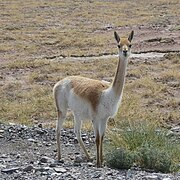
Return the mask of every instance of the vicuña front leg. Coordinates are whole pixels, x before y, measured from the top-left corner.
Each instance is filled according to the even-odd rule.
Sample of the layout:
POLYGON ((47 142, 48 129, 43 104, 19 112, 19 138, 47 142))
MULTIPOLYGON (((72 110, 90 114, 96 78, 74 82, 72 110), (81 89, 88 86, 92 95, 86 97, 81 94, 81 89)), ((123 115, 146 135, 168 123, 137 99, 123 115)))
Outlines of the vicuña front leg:
POLYGON ((96 163, 97 167, 101 167, 102 165, 102 163, 100 157, 100 140, 99 131, 97 130, 95 134, 95 138, 96 148, 96 163))
POLYGON ((104 135, 103 135, 101 136, 100 137, 100 166, 102 166, 103 160, 103 141, 104 135))
POLYGON ((107 119, 103 120, 98 122, 100 122, 96 128, 95 126, 96 131, 95 132, 96 143, 97 159, 97 167, 102 167, 103 159, 103 141, 106 127, 107 119))

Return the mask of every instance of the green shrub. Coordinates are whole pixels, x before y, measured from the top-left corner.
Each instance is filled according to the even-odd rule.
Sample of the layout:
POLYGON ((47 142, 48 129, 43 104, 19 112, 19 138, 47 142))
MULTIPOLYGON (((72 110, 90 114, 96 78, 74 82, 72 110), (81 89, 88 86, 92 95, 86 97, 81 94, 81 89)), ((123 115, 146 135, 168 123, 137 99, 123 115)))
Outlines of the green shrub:
POLYGON ((107 165, 107 166, 119 169, 128 169, 133 166, 135 156, 134 155, 132 152, 125 150, 121 148, 116 148, 118 149, 113 149, 112 151, 108 153, 106 157, 107 165))
POLYGON ((176 141, 172 141, 167 135, 167 131, 159 127, 154 123, 150 122, 130 122, 126 121, 125 123, 121 123, 121 126, 116 125, 124 130, 117 128, 110 132, 110 144, 109 148, 111 149, 106 156, 107 165, 114 168, 123 169, 127 169, 131 167, 135 164, 142 168, 146 169, 150 169, 159 172, 171 172, 178 171, 178 165, 180 161, 180 144, 176 141))
POLYGON ((143 145, 139 151, 139 156, 140 160, 139 164, 142 168, 155 170, 155 171, 159 172, 167 173, 171 171, 172 161, 172 160, 169 153, 164 149, 159 149, 159 148, 147 145, 144 146, 143 145))

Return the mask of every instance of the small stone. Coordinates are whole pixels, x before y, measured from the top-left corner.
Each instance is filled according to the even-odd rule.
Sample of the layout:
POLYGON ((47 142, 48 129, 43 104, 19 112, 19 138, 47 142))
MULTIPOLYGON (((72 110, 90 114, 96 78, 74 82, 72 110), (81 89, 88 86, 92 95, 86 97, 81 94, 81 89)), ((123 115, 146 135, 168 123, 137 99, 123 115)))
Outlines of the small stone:
POLYGON ((11 126, 15 126, 16 124, 12 122, 10 122, 9 125, 11 126))
POLYGON ((53 169, 55 170, 54 171, 58 173, 64 173, 68 171, 64 168, 62 167, 57 167, 53 169))
POLYGON ((171 178, 164 178, 161 180, 171 180, 171 178))
POLYGON ((148 175, 143 178, 146 180, 158 180, 159 179, 157 175, 148 175))
POLYGON ((0 129, 0 133, 4 133, 4 130, 0 129))
POLYGON ((132 173, 131 169, 129 169, 126 174, 126 178, 129 179, 132 177, 132 173))
MULTIPOLYGON (((6 168, 6 166, 2 164, 0 164, 0 169, 6 168)), ((1 163, 1 162, 0 161, 0 163, 1 163)))
POLYGON ((53 162, 59 165, 64 163, 64 160, 60 159, 62 160, 56 160, 53 162))
POLYGON ((11 152, 10 155, 15 156, 18 154, 15 152, 11 152))
POLYGON ((41 173, 42 177, 44 174, 44 176, 48 175, 48 172, 45 171, 41 173))
POLYGON ((49 171, 50 169, 50 167, 36 167, 38 168, 34 168, 36 172, 40 171, 39 172, 49 171))
POLYGON ((87 140, 86 139, 85 144, 89 145, 91 143, 87 140))
POLYGON ((106 171, 106 175, 113 175, 113 172, 112 171, 108 171, 107 173, 106 171))
POLYGON ((78 142, 77 138, 74 138, 74 144, 78 144, 78 142))
POLYGON ((39 124, 38 125, 39 128, 43 128, 43 126, 41 123, 39 124))
POLYGON ((171 137, 172 136, 174 135, 174 132, 170 131, 172 130, 169 130, 166 135, 171 137))
POLYGON ((77 179, 78 178, 78 174, 71 174, 69 175, 73 178, 71 179, 77 179))
POLYGON ((37 134, 44 134, 44 131, 42 129, 38 129, 36 130, 37 134))
POLYGON ((3 153, 0 157, 1 158, 8 158, 8 155, 4 154, 3 153))
POLYGON ((100 173, 96 173, 91 177, 96 178, 100 178, 101 176, 101 174, 100 173))
POLYGON ((48 166, 52 168, 57 166, 57 164, 56 163, 52 163, 48 166))
POLYGON ((1 138, 5 137, 2 135, 4 132, 4 130, 0 129, 0 138, 1 138))
POLYGON ((89 162, 86 164, 90 167, 94 166, 95 165, 91 162, 89 162))
POLYGON ((116 179, 118 180, 122 180, 125 179, 121 176, 117 176, 116 179))
POLYGON ((73 154, 78 155, 80 154, 80 152, 76 152, 73 154))
POLYGON ((74 145, 68 142, 68 143, 65 144, 66 147, 73 147, 74 145))
POLYGON ((17 154, 16 157, 18 159, 22 156, 19 154, 17 154))
POLYGON ((58 160, 60 161, 56 160, 52 162, 51 163, 49 166, 50 167, 63 166, 61 165, 65 162, 62 160, 58 160))
POLYGON ((13 160, 9 157, 3 159, 5 160, 3 161, 7 162, 11 162, 13 160))
POLYGON ((86 133, 82 133, 81 137, 87 137, 87 134, 86 133))
POLYGON ((34 169, 35 168, 31 165, 28 166, 23 169, 25 172, 28 172, 34 169))
POLYGON ((17 171, 18 169, 19 171, 19 167, 13 167, 15 168, 2 169, 1 172, 5 173, 9 173, 10 174, 17 171))
POLYGON ((98 180, 102 180, 106 179, 102 176, 98 178, 100 179, 98 180))
POLYGON ((45 163, 50 163, 54 161, 54 160, 46 156, 43 156, 40 160, 40 162, 45 163))
POLYGON ((80 156, 76 156, 74 160, 74 163, 82 163, 83 162, 83 158, 79 155, 80 156))
POLYGON ((81 164, 79 163, 73 163, 73 166, 76 167, 81 166, 81 164))
POLYGON ((180 132, 180 126, 176 126, 176 127, 171 128, 171 131, 176 132, 180 132))
POLYGON ((27 140, 30 142, 32 142, 36 143, 38 141, 34 140, 36 139, 30 138, 27 140))
POLYGON ((51 145, 51 143, 45 143, 45 146, 50 147, 51 145))
POLYGON ((51 177, 59 176, 63 173, 51 173, 51 177))

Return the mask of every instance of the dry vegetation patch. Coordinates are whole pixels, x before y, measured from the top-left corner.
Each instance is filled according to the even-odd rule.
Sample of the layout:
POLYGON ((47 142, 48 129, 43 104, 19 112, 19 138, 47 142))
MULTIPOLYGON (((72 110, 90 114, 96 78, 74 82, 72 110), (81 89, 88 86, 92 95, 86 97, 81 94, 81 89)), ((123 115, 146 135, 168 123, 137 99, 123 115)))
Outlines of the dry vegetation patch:
MULTIPOLYGON (((146 35, 146 29, 144 32, 142 24, 152 29, 171 25, 170 30, 174 32, 178 31, 178 13, 178 1, 161 0, 148 2, 148 1, 101 1, 33 1, 29 2, 20 0, 17 1, 0 1, 1 12, 0 13, 1 32, 0 43, 0 59, 1 65, 0 69, 1 73, 0 78, 1 103, 0 107, 1 111, 0 116, 1 121, 5 122, 12 121, 20 123, 32 123, 37 120, 44 122, 46 121, 54 123, 55 117, 52 93, 52 86, 59 80, 68 75, 81 75, 97 79, 112 81, 116 66, 117 59, 111 59, 87 61, 52 61, 62 55, 65 56, 81 56, 105 54, 117 52, 113 38, 113 30, 119 29, 126 33, 128 28, 121 28, 124 26, 128 26, 142 32, 141 36, 146 35)), ((144 118, 156 117, 164 122, 177 122, 179 115, 179 95, 178 91, 179 87, 179 55, 168 55, 159 61, 153 59, 144 61, 136 59, 132 59, 128 68, 127 80, 120 116, 134 116, 144 118)), ((139 45, 135 44, 132 49, 139 49, 142 42, 138 40, 139 45)), ((170 43, 176 43, 175 39, 170 43)))
MULTIPOLYGON (((1 69, 1 84, 0 89, 1 103, 0 107, 1 111, 0 116, 1 121, 5 122, 28 123, 40 122, 49 123, 54 123, 56 117, 55 112, 54 103, 52 95, 52 88, 57 81, 67 76, 74 75, 80 75, 97 79, 102 80, 102 79, 112 81, 116 69, 117 59, 111 59, 87 61, 60 61, 44 60, 40 59, 35 61, 27 61, 21 64, 18 60, 3 65, 1 69)), ((148 119, 158 121, 164 123, 164 124, 169 122, 178 123, 179 113, 179 70, 179 54, 175 54, 173 55, 168 55, 158 60, 151 61, 150 64, 145 61, 141 61, 133 59, 129 63, 127 76, 122 105, 118 114, 117 119, 122 119, 126 118, 135 119, 148 119)))
POLYGON ((150 1, 146 0, 140 1, 135 0, 121 1, 114 0, 110 1, 97 0, 93 1, 73 1, 69 0, 65 1, 37 1, 33 0, 29 1, 17 0, 5 0, 7 1, 0 0, 0 6, 1 10, 0 15, 0 21, 1 25, 0 30, 1 34, 0 41, 0 47, 1 61, 11 61, 16 59, 27 60, 37 59, 39 57, 59 55, 60 54, 67 56, 76 55, 87 55, 105 53, 115 53, 114 45, 112 40, 113 36, 112 36, 114 29, 120 29, 124 32, 127 31, 127 28, 122 29, 121 27, 126 27, 135 28, 138 32, 140 27, 141 31, 144 25, 149 26, 151 30, 155 27, 159 28, 159 26, 166 27, 170 25, 170 29, 174 32, 178 31, 179 18, 177 18, 179 1, 177 0, 156 0, 150 1))

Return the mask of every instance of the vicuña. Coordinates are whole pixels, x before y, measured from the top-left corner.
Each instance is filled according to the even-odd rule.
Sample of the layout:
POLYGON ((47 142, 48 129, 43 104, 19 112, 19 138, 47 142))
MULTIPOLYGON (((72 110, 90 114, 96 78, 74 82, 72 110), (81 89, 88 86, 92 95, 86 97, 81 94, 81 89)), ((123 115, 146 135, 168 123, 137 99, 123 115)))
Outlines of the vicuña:
POLYGON ((124 37, 120 38, 118 34, 114 31, 114 36, 117 42, 119 57, 116 73, 113 81, 111 84, 101 81, 83 77, 77 76, 71 76, 67 77, 60 81, 56 83, 53 90, 58 116, 56 131, 57 139, 57 146, 58 160, 62 159, 61 158, 61 150, 60 143, 61 129, 66 116, 68 108, 71 110, 74 116, 74 128, 77 139, 87 158, 90 159, 90 157, 85 147, 81 137, 81 126, 83 120, 88 119, 92 121, 93 126, 95 135, 96 151, 96 159, 97 167, 101 167, 103 160, 103 148, 102 144, 107 124, 108 119, 115 116, 118 110, 122 97, 125 80, 126 70, 128 62, 128 59, 131 53, 131 42, 133 38, 134 32, 133 30, 128 37, 124 37))

